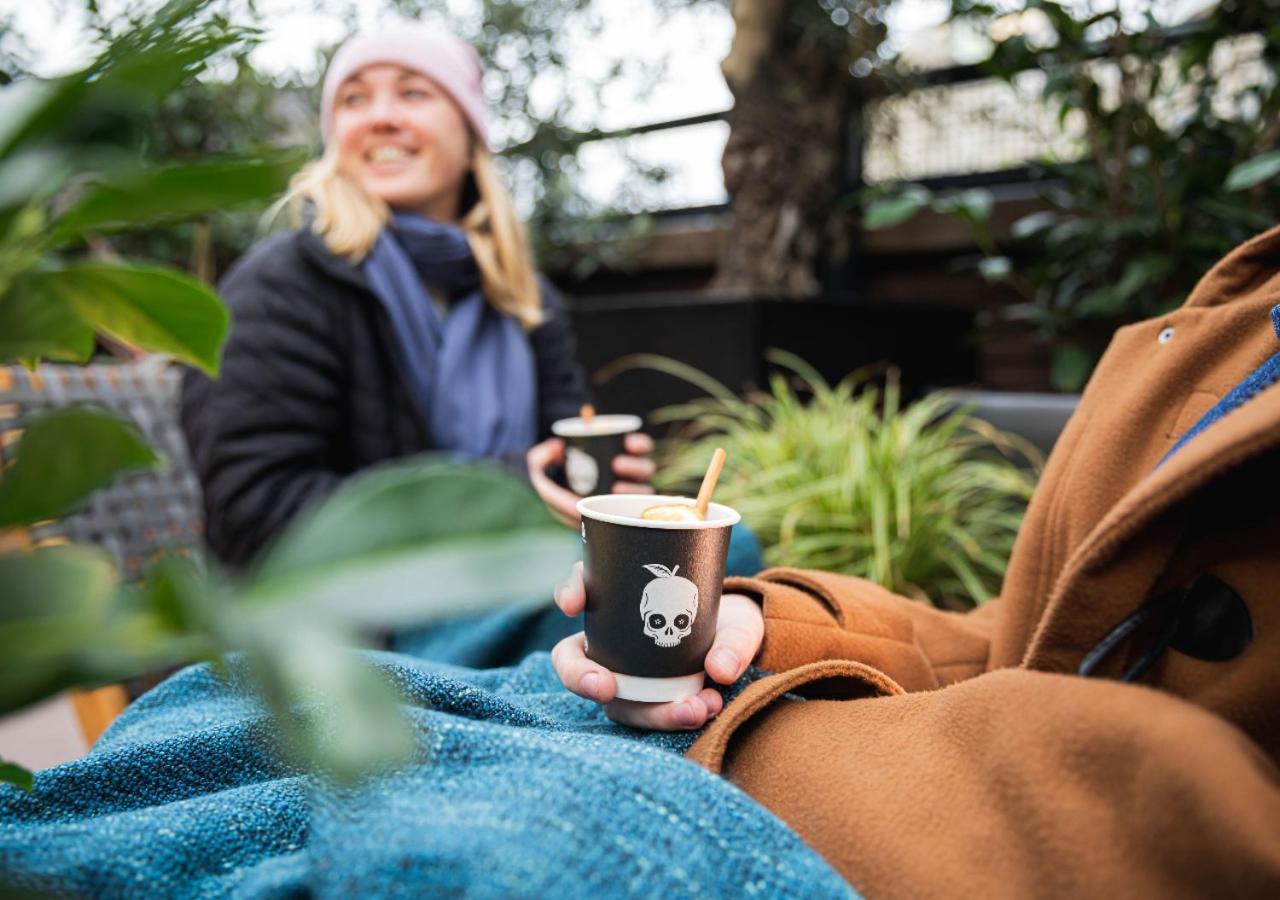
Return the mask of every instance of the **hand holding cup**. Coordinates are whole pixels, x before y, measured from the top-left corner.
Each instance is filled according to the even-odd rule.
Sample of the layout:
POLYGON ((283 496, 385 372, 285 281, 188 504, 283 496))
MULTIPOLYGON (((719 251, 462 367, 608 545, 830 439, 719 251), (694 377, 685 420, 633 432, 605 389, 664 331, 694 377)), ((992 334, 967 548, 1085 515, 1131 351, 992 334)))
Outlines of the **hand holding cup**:
MULTIPOLYGON (((547 474, 548 468, 555 464, 566 465, 570 455, 565 438, 555 437, 535 445, 526 453, 526 465, 531 485, 556 518, 570 527, 577 528, 580 520, 575 506, 583 496, 558 483, 547 474)), ((643 432, 632 431, 621 435, 621 444, 610 460, 607 455, 609 470, 612 474, 611 490, 617 493, 634 493, 649 494, 654 491, 650 483, 656 469, 651 457, 654 447, 653 440, 643 432)), ((590 416, 583 415, 582 419, 589 421, 595 417, 593 411, 590 416)), ((596 476, 598 480, 600 463, 595 462, 596 476)), ((630 417, 639 428, 639 418, 630 417)), ((559 420, 563 422, 574 422, 579 420, 559 420)))
MULTIPOLYGON (((585 655, 585 633, 580 632, 561 641, 552 651, 551 660, 558 677, 569 690, 587 699, 602 703, 609 718, 632 727, 656 730, 689 730, 699 728, 721 711, 724 702, 715 688, 705 687, 693 696, 675 702, 651 703, 616 699, 617 683, 613 673, 585 655)), ((705 658, 705 671, 715 683, 727 685, 737 681, 758 651, 764 634, 763 616, 758 603, 741 594, 726 594, 721 597, 715 636, 710 651, 705 658)), ((580 564, 576 564, 566 582, 557 589, 554 600, 566 615, 575 616, 583 611, 587 600, 580 564)))
POLYGON ((705 674, 729 684, 739 676, 758 648, 763 630, 761 613, 750 600, 735 594, 721 613, 721 589, 731 528, 740 520, 734 509, 709 502, 726 455, 717 448, 696 500, 605 495, 583 499, 577 506, 583 517, 584 564, 557 594, 557 603, 569 614, 585 610, 585 632, 558 645, 552 659, 565 684, 583 695, 605 702, 628 721, 654 727, 697 727, 720 710, 719 694, 705 689, 705 674))

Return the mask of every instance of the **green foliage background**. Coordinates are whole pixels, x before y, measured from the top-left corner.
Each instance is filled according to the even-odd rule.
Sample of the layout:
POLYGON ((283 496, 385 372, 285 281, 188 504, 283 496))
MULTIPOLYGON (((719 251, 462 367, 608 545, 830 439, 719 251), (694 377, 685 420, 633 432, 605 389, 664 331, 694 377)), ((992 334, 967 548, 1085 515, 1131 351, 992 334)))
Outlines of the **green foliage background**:
POLYGON ((1031 69, 1044 73, 1038 99, 1065 126, 1079 128, 1078 157, 1042 161, 1051 186, 1043 195, 1048 208, 1014 223, 1010 240, 998 249, 987 230, 992 198, 984 191, 937 196, 917 185, 871 195, 863 226, 888 228, 929 207, 958 214, 973 226, 984 254, 981 271, 991 281, 1012 286, 1025 300, 1007 312, 1054 348, 1052 379, 1058 389, 1079 391, 1116 327, 1176 308, 1210 266, 1236 245, 1280 220, 1280 0, 1229 0, 1172 31, 1163 24, 1158 1, 1124 4, 1028 0, 995 3, 953 0, 950 22, 983 31, 994 21, 1022 15, 1038 23, 995 43, 983 66, 994 77, 1010 83, 1031 69), (1243 59, 1257 70, 1250 78, 1243 59))
MULTIPOLYGON (((529 2, 522 0, 482 0, 470 5, 440 0, 377 0, 379 12, 443 26, 473 43, 486 66, 486 89, 502 150, 499 161, 524 211, 535 250, 543 265, 586 274, 603 262, 625 265, 630 238, 644 234, 652 223, 635 198, 645 184, 663 181, 668 173, 629 156, 622 190, 604 207, 584 194, 579 149, 599 133, 578 109, 585 97, 596 110, 609 80, 623 74, 642 92, 662 75, 665 59, 614 58, 608 78, 592 83, 570 77, 570 39, 587 40, 600 29, 604 0, 529 2), (615 239, 606 246, 591 247, 589 241, 606 234, 615 239)), ((205 4, 204 15, 219 16, 247 39, 224 47, 199 78, 186 79, 160 98, 139 149, 146 159, 193 160, 219 154, 250 155, 292 149, 295 165, 322 149, 318 126, 319 91, 325 63, 337 45, 321 47, 313 64, 300 71, 269 75, 252 65, 253 40, 267 25, 267 11, 250 0, 219 0, 205 4)), ((100 241, 98 245, 126 256, 142 256, 185 269, 211 281, 260 236, 262 202, 243 210, 210 210, 197 218, 141 228, 100 241)), ((155 17, 156 0, 136 0, 107 6, 84 0, 89 36, 103 46, 155 17)), ((25 77, 30 52, 17 32, 0 42, 0 80, 25 77)), ((354 31, 371 5, 353 0, 317 0, 309 11, 332 14, 354 31)), ((652 4, 661 14, 709 0, 653 0, 652 4)))

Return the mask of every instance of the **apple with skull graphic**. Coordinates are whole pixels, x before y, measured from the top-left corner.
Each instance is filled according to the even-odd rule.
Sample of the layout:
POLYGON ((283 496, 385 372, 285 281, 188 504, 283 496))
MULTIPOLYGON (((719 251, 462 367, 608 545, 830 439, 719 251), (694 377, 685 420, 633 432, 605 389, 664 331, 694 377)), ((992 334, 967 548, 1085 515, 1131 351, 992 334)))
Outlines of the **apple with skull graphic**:
POLYGON ((648 564, 643 567, 657 577, 648 583, 643 591, 640 609, 646 635, 653 639, 657 646, 667 648, 676 646, 691 633, 698 607, 698 588, 692 581, 677 575, 678 565, 671 569, 659 564, 648 564))

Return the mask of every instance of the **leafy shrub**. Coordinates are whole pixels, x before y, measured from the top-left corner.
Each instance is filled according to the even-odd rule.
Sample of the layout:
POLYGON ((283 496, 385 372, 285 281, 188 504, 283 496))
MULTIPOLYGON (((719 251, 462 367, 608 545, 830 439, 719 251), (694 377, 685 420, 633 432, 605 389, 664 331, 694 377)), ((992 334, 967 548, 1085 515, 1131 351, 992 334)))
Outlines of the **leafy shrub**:
POLYGON ((991 200, 980 192, 935 196, 917 184, 870 195, 863 226, 870 229, 894 226, 925 208, 957 213, 972 225, 983 255, 982 275, 1010 286, 1026 301, 1008 312, 1053 348, 1052 382, 1059 390, 1080 391, 1116 327, 1167 312, 1181 304, 1204 272, 1231 248, 1276 223, 1280 191, 1280 5, 1276 0, 1239 0, 1211 5, 1191 22, 1173 30, 1164 23, 1175 5, 1146 1, 1124 4, 1086 4, 1047 0, 992 3, 979 0, 951 0, 951 24, 983 34, 999 21, 1010 26, 981 65, 991 76, 1016 87, 1023 75, 1036 70, 1044 76, 1026 108, 1053 111, 1066 135, 1075 137, 1076 152, 1065 159, 1044 158, 1046 208, 1014 223, 1007 241, 997 249, 988 230, 991 200))
POLYGON ((890 589, 947 608, 963 608, 988 600, 998 588, 1035 480, 1040 454, 1025 442, 969 415, 944 394, 935 394, 903 407, 896 374, 890 372, 882 389, 857 372, 832 387, 798 357, 774 351, 769 359, 791 371, 772 375, 769 390, 740 399, 712 379, 675 361, 652 357, 632 358, 637 363, 666 371, 702 386, 711 396, 658 411, 655 421, 685 423, 664 447, 657 482, 662 489, 694 490, 715 445, 725 447, 729 456, 715 497, 738 510, 760 537, 768 564, 817 568, 866 578, 890 589))

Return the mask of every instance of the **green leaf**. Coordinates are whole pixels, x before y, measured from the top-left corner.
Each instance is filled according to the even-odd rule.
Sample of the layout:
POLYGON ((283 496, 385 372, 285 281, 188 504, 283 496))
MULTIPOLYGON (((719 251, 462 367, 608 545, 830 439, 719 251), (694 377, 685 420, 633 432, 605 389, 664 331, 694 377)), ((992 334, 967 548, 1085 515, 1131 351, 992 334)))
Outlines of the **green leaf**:
POLYGON ((15 144, 19 135, 28 125, 49 103, 59 83, 31 78, 16 81, 0 89, 0 160, 6 156, 8 148, 15 144))
POLYGON ((939 199, 933 206, 938 212, 952 215, 976 225, 985 225, 989 220, 994 203, 992 193, 986 189, 974 188, 939 199))
POLYGON ((1280 150, 1258 156, 1234 166, 1229 172, 1224 184, 1225 189, 1229 191, 1242 190, 1269 180, 1280 173, 1280 150))
POLYGON ((1115 286, 1106 286, 1090 292, 1074 302, 1073 311, 1076 316, 1084 318, 1091 318, 1095 317, 1104 318, 1118 315, 1125 310, 1126 296, 1115 286))
POLYGON ((645 353, 624 355, 596 371, 593 376, 593 382, 598 385, 604 384, 626 371, 637 369, 649 369, 661 372, 686 381, 714 397, 733 402, 736 398, 731 391, 712 377, 692 366, 662 355, 645 353))
POLYGON ((7 783, 12 784, 28 793, 32 793, 34 782, 33 774, 28 770, 18 765, 0 760, 0 783, 7 783))
POLYGON ((178 632, 147 608, 143 590, 122 587, 110 556, 95 548, 67 545, 0 556, 0 582, 5 589, 0 609, 0 713, 10 711, 72 687, 93 687, 191 660, 212 658, 218 648, 212 624, 201 631, 178 632))
POLYGON ((488 536, 448 540, 417 546, 407 546, 366 557, 349 558, 308 572, 262 581, 246 593, 248 602, 282 608, 291 616, 303 609, 350 627, 381 629, 410 628, 454 616, 474 614, 497 608, 529 608, 547 604, 557 583, 578 559, 577 543, 564 527, 555 525, 488 536))
POLYGON ((1095 359, 1087 350, 1077 344, 1067 344, 1056 349, 1053 355, 1051 367, 1051 381, 1056 390, 1067 392, 1076 392, 1082 389, 1094 367, 1095 359))
POLYGON ((214 584, 202 577, 198 566, 189 558, 174 556, 163 559, 148 571, 145 583, 138 595, 139 606, 152 616, 161 628, 177 634, 217 633, 221 626, 219 613, 229 605, 214 584))
POLYGON ((543 505, 524 483, 494 466, 427 460, 394 466, 357 477, 291 528, 266 557, 224 620, 234 628, 230 638, 248 646, 251 669, 277 720, 282 751, 296 763, 347 781, 407 758, 417 746, 387 682, 334 639, 344 629, 400 628, 492 608, 548 604, 553 586, 578 557, 578 535, 553 522, 543 505))
MULTIPOLYGON (((1255 210, 1248 205, 1247 195, 1233 195, 1203 198, 1199 202, 1199 206, 1205 213, 1218 218, 1229 224, 1240 224, 1253 231, 1258 232, 1274 227, 1275 221, 1263 211, 1255 210)), ((1215 256, 1230 250, 1230 242, 1216 236, 1206 235, 1207 239, 1213 241, 1215 256)))
MULTIPOLYGON (((197 15, 211 0, 173 0, 136 23, 132 29, 113 42, 87 67, 63 78, 20 91, 18 96, 3 103, 0 130, 0 159, 19 149, 43 142, 86 144, 119 139, 120 125, 138 127, 157 104, 183 82, 197 75, 211 56, 254 35, 250 29, 225 27, 217 18, 197 15)), ((124 136, 133 138, 126 126, 124 136)))
POLYGON ((79 161, 71 148, 59 147, 35 147, 18 152, 0 161, 0 209, 16 206, 33 201, 42 201, 62 189, 75 172, 79 161))
POLYGON ((88 231, 113 231, 156 221, 180 219, 269 199, 282 191, 302 161, 298 154, 290 152, 266 158, 224 160, 140 171, 136 170, 91 188, 81 201, 56 223, 53 242, 60 243, 88 231))
POLYGON ((415 750, 414 730, 400 708, 398 697, 389 680, 336 638, 333 632, 312 621, 294 621, 289 629, 261 630, 253 638, 246 659, 253 686, 262 694, 272 712, 278 749, 291 764, 320 772, 348 784, 408 760, 415 750))
POLYGON ((104 640, 118 582, 114 565, 104 552, 83 547, 61 546, 35 552, 0 555, 0 584, 4 584, 4 602, 0 604, 0 713, 11 711, 77 684, 86 671, 78 657, 104 640))
POLYGON ((88 407, 78 407, 49 412, 31 420, 24 430, 14 463, 5 470, 0 486, 0 527, 10 527, 58 517, 71 510, 89 494, 106 485, 122 474, 155 465, 159 460, 134 426, 105 411, 88 407))
POLYGON ((998 283, 1007 278, 1012 270, 1012 261, 1007 257, 1002 256, 998 257, 985 257, 979 264, 979 271, 987 282, 998 283))
POLYGON ((83 262, 33 273, 27 280, 32 290, 61 299, 90 325, 126 343, 166 354, 216 376, 222 347, 229 325, 230 314, 222 302, 208 286, 183 274, 165 268, 122 265, 99 262, 83 262))
POLYGON ((93 328, 84 321, 63 297, 40 290, 32 290, 30 285, 20 281, 11 291, 0 296, 0 362, 7 363, 18 360, 43 358, 75 362, 87 362, 95 346, 93 328))
POLYGON ((1046 210, 1027 215, 1014 221, 1010 227, 1010 233, 1013 238, 1020 240, 1027 238, 1053 225, 1058 221, 1059 215, 1053 211, 1046 210))
POLYGON ((496 607, 548 602, 552 589, 578 557, 578 536, 554 522, 534 493, 523 482, 494 466, 458 464, 431 460, 397 466, 354 478, 313 514, 306 516, 269 552, 244 595, 247 602, 260 608, 303 609, 362 627, 399 627, 496 607))
POLYGON ((1167 255, 1156 253, 1141 255, 1129 263, 1116 286, 1117 291, 1126 300, 1157 283, 1166 276, 1173 267, 1173 263, 1167 255))
POLYGON ((892 227, 907 221, 929 205, 933 195, 925 189, 912 185, 896 195, 871 201, 866 206, 863 216, 863 227, 868 230, 877 230, 892 227))

